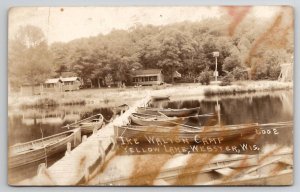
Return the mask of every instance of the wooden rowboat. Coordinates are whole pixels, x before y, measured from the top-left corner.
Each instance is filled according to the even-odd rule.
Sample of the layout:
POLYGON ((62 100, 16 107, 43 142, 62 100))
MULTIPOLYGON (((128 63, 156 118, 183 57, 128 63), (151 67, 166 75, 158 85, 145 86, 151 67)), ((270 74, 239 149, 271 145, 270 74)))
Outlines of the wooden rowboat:
POLYGON ((168 108, 168 109, 157 108, 145 107, 138 107, 137 110, 138 113, 150 114, 155 115, 160 115, 161 113, 167 116, 172 117, 183 117, 199 113, 200 107, 192 108, 173 109, 168 108))
POLYGON ((146 141, 146 137, 165 138, 172 138, 185 139, 191 141, 195 141, 195 138, 221 138, 224 140, 229 140, 236 137, 254 134, 256 129, 258 128, 257 122, 252 124, 229 125, 227 126, 206 126, 199 130, 186 130, 182 127, 171 127, 149 126, 123 126, 115 127, 115 135, 118 137, 137 138, 141 141, 146 141))
MULTIPOLYGON (((188 120, 189 117, 169 117, 160 115, 160 116, 145 114, 136 113, 132 113, 132 114, 130 117, 131 122, 134 124, 144 126, 154 126, 152 125, 161 126, 175 126, 181 124, 185 124, 188 120)), ((210 114, 197 115, 198 120, 204 124, 208 119, 213 117, 214 116, 212 113, 210 114)))
POLYGON ((89 117, 77 122, 64 126, 64 128, 81 128, 81 133, 84 134, 89 134, 93 133, 94 130, 97 130, 101 128, 103 124, 104 120, 104 118, 102 114, 97 114, 90 117, 89 117))
POLYGON ((166 100, 167 100, 171 97, 169 96, 151 96, 152 101, 166 100))
MULTIPOLYGON (((270 156, 272 157, 267 157, 268 162, 265 163, 262 159, 259 164, 255 166, 245 167, 244 169, 240 169, 237 174, 233 177, 229 177, 235 170, 227 169, 225 173, 219 169, 214 171, 219 173, 222 177, 214 181, 209 182, 203 184, 208 185, 288 185, 292 184, 293 176, 293 163, 288 163, 283 159, 287 159, 283 156, 282 158, 274 156, 270 156)), ((287 158, 292 162, 294 161, 291 153, 287 158)))
POLYGON ((70 142, 72 147, 77 146, 80 142, 81 138, 81 134, 80 129, 75 129, 68 131, 50 136, 32 141, 24 143, 19 143, 9 147, 9 155, 8 160, 9 168, 13 168, 21 166, 35 162, 43 159, 57 153, 61 152, 66 151, 67 147, 67 143, 70 142))
POLYGON ((129 109, 129 106, 127 104, 123 104, 116 107, 113 107, 112 109, 115 114, 120 114, 121 112, 121 114, 125 112, 125 111, 129 109))

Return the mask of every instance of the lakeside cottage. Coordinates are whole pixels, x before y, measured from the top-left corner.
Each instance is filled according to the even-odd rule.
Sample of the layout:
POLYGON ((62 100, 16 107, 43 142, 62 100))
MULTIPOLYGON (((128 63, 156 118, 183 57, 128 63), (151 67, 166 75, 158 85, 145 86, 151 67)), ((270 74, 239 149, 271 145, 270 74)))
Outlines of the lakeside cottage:
POLYGON ((33 85, 29 83, 23 83, 20 87, 20 95, 26 96, 29 95, 38 95, 40 94, 42 89, 43 89, 43 85, 41 84, 37 84, 33 85))
POLYGON ((81 85, 81 81, 79 77, 68 77, 64 78, 59 78, 62 80, 63 84, 63 91, 68 91, 79 90, 81 85))
POLYGON ((164 77, 161 69, 147 69, 143 70, 138 70, 134 72, 133 79, 133 84, 138 86, 139 85, 159 85, 163 83, 164 83, 164 77))
POLYGON ((43 92, 51 92, 68 91, 79 90, 80 88, 81 82, 79 77, 67 77, 63 78, 59 78, 47 79, 44 84, 44 88, 43 92))
POLYGON ((63 81, 59 78, 55 78, 51 79, 47 79, 44 83, 43 88, 43 92, 57 92, 62 91, 62 89, 63 81))

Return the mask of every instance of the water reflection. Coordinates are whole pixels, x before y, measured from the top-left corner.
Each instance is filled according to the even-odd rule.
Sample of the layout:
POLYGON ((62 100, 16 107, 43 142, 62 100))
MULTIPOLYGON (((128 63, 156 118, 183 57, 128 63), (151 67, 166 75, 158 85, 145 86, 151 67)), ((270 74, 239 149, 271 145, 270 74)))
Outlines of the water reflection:
MULTIPOLYGON (((63 126, 99 113, 103 115, 106 120, 110 120, 112 118, 120 112, 117 108, 96 108, 89 106, 72 105, 74 106, 67 106, 52 108, 28 109, 20 111, 14 112, 10 111, 8 117, 9 146, 13 145, 17 143, 21 143, 30 141, 41 138, 42 136, 45 137, 58 133, 68 130, 63 128, 63 126)), ((65 152, 59 153, 38 162, 35 162, 28 165, 12 169, 9 170, 9 177, 10 183, 15 183, 27 178, 33 177, 37 172, 38 164, 47 162, 47 165, 50 166, 63 156, 65 152)))
MULTIPOLYGON (((175 98, 171 98, 171 101, 166 101, 154 102, 150 105, 153 107, 174 108, 182 108, 201 107, 200 114, 216 112, 217 103, 220 107, 220 123, 224 125, 242 124, 249 123, 258 123, 263 124, 276 122, 293 121, 293 91, 276 91, 265 93, 229 96, 209 97, 199 100, 195 99, 191 100, 182 100, 175 98)), ((259 137, 253 138, 255 142, 262 145, 269 144, 274 144, 278 145, 291 146, 293 141, 292 131, 293 127, 288 127, 284 129, 278 129, 278 135, 260 135, 259 137)), ((195 125, 196 123, 194 119, 192 123, 190 120, 189 124, 195 125)), ((218 123, 218 119, 216 119, 214 123, 218 123)))
POLYGON ((17 143, 21 143, 41 138, 42 136, 46 137, 51 135, 65 131, 67 131, 60 127, 82 119, 86 118, 95 114, 101 113, 107 121, 109 120, 118 113, 112 108, 95 108, 83 106, 69 106, 67 107, 48 108, 38 109, 29 109, 20 111, 17 113, 9 114, 8 118, 9 130, 9 146, 13 145, 17 143))
POLYGON ((291 121, 293 118, 293 91, 285 91, 283 92, 270 92, 262 94, 250 94, 246 96, 245 95, 210 97, 200 100, 195 99, 193 100, 176 100, 174 101, 172 97, 170 101, 166 101, 154 102, 150 105, 153 107, 174 108, 178 109, 183 108, 201 107, 200 113, 210 113, 215 112, 216 106, 218 102, 220 106, 221 119, 222 123, 226 125, 231 124, 254 123, 265 123, 285 121, 291 121))

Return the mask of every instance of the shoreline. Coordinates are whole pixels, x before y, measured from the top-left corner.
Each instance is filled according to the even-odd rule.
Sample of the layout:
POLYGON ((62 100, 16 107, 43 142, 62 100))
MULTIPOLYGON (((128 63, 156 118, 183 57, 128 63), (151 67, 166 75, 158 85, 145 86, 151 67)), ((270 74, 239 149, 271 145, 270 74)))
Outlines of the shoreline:
POLYGON ((179 97, 197 95, 205 97, 216 96, 231 95, 249 93, 263 92, 281 90, 293 90, 293 82, 263 81, 237 81, 228 86, 210 85, 200 85, 199 83, 189 84, 177 84, 170 86, 153 86, 143 87, 113 88, 83 89, 78 91, 70 92, 49 93, 42 95, 27 96, 13 95, 8 95, 8 108, 38 108, 56 106, 89 105, 119 106, 125 103, 129 105, 140 99, 149 95, 167 95, 179 97))

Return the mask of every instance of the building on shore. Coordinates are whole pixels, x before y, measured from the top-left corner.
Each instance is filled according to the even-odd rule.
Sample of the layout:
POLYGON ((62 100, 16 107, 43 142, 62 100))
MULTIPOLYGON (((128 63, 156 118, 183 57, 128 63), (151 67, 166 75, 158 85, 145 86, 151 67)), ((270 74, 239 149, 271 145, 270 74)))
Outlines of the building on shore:
POLYGON ((161 69, 146 69, 144 70, 138 70, 134 72, 133 79, 133 84, 138 86, 141 85, 159 85, 164 83, 164 76, 161 69))
POLYGON ((81 85, 81 81, 79 77, 67 77, 63 78, 61 77, 59 78, 47 79, 44 84, 43 89, 44 87, 43 92, 55 92, 68 91, 79 90, 81 85))
POLYGON ((21 86, 20 93, 22 95, 39 95, 45 93, 55 92, 59 92, 70 91, 79 90, 81 85, 82 85, 81 80, 79 77, 67 77, 63 78, 62 77, 58 78, 53 78, 47 79, 44 83, 40 84, 33 85, 28 83, 27 84, 25 83, 21 86))
POLYGON ((43 84, 35 84, 33 85, 29 83, 24 83, 20 86, 20 90, 19 94, 23 96, 38 95, 40 94, 42 89, 43 89, 43 84))
POLYGON ((68 91, 79 90, 82 83, 81 84, 81 79, 78 77, 66 77, 64 78, 59 78, 62 80, 63 84, 63 91, 68 91))
POLYGON ((44 88, 40 91, 43 92, 60 92, 64 89, 62 89, 63 85, 63 80, 62 82, 61 78, 55 78, 51 79, 48 79, 44 82, 43 87, 44 88))

